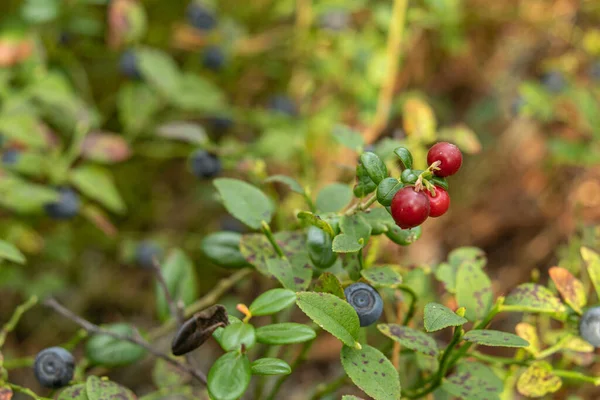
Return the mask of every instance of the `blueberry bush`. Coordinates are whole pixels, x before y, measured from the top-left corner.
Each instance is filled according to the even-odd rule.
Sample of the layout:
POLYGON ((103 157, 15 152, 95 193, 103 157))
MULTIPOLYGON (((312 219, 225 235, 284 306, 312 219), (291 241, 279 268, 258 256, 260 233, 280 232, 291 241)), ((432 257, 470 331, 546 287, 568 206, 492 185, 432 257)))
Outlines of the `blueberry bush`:
POLYGON ((8 0, 0 4, 0 252, 0 400, 201 399, 224 400, 247 399, 437 399, 594 398, 600 394, 600 226, 600 10, 591 2, 533 2, 529 4, 495 4, 474 0, 268 0, 264 1, 8 0))

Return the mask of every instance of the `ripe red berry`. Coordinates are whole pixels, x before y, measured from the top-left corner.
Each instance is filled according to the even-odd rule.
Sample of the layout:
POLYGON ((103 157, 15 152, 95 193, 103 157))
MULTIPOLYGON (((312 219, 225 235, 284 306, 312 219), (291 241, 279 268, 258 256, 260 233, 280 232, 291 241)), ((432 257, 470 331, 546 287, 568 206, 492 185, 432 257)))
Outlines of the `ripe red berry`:
POLYGON ((408 186, 398 191, 392 199, 391 208, 391 213, 394 220, 399 227, 403 229, 413 228, 422 224, 427 218, 430 212, 430 204, 428 196, 422 192, 416 192, 414 186, 408 186))
POLYGON ((450 205, 450 197, 447 191, 440 187, 436 186, 435 187, 436 194, 434 198, 429 191, 426 192, 429 199, 430 205, 430 210, 429 217, 438 217, 446 213, 450 205))
POLYGON ((453 175, 460 169, 462 162, 462 153, 458 147, 448 142, 439 142, 432 146, 428 151, 427 158, 428 165, 430 165, 437 161, 442 163, 438 166, 439 170, 435 170, 434 173, 436 176, 445 177, 453 175))

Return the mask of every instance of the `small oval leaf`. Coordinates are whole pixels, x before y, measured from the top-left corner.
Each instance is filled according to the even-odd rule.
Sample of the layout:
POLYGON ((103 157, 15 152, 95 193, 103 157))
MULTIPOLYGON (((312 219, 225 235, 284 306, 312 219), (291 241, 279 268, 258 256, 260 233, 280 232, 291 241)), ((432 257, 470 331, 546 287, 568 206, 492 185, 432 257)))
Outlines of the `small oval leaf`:
POLYGON ((212 398, 216 400, 235 400, 241 397, 246 390, 250 382, 251 374, 251 367, 247 356, 238 352, 228 352, 215 361, 208 374, 208 390, 212 398))
POLYGON ((445 306, 437 303, 430 303, 425 306, 424 315, 424 323, 425 329, 429 332, 433 332, 452 326, 459 326, 468 322, 468 320, 458 315, 445 306))
POLYGON ((287 289, 276 288, 263 293, 254 300, 249 307, 250 312, 254 316, 272 315, 286 308, 295 303, 296 299, 296 293, 287 289))
POLYGON ((408 348, 429 356, 436 357, 439 352, 437 344, 434 338, 420 331, 408 327, 395 324, 379 324, 377 327, 380 332, 397 342, 408 348))
POLYGON ((371 152, 363 152, 360 157, 360 161, 364 167, 371 180, 377 184, 387 177, 388 173, 386 165, 383 162, 375 153, 371 152))
MULTIPOLYGON (((126 365, 136 362, 145 356, 146 350, 139 346, 129 342, 119 340, 106 335, 92 335, 86 344, 86 356, 92 364, 112 367, 126 365)), ((105 326, 105 329, 121 335, 134 336, 134 329, 128 324, 121 323, 105 326)))
POLYGON ((224 329, 221 335, 219 342, 223 349, 226 351, 239 350, 243 344, 248 349, 252 348, 256 342, 256 333, 254 328, 251 324, 245 323, 239 323, 235 324, 231 324, 224 329))
POLYGON ((257 342, 261 343, 275 345, 279 345, 305 342, 314 339, 316 335, 315 331, 311 328, 305 325, 296 323, 280 323, 276 324, 272 324, 257 328, 256 333, 257 342))
POLYGON ((214 184, 218 191, 225 207, 230 214, 253 229, 260 229, 263 221, 270 223, 274 210, 274 206, 271 200, 260 190, 254 186, 240 180, 228 178, 220 178, 214 180, 214 184))
POLYGON ((464 340, 480 345, 499 347, 525 347, 529 346, 529 342, 526 340, 514 334, 493 330, 472 330, 466 333, 463 337, 464 340))
POLYGON ((254 361, 251 365, 251 371, 253 375, 287 375, 291 373, 291 367, 284 361, 280 359, 276 358, 262 358, 254 361))

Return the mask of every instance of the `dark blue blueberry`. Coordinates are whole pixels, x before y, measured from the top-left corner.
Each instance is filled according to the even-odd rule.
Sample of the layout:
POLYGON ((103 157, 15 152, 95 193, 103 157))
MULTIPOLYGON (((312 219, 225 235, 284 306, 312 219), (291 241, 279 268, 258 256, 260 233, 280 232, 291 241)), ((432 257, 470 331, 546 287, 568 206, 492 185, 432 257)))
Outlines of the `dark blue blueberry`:
POLYGON ((213 116, 208 118, 207 121, 210 126, 214 131, 219 132, 225 132, 232 128, 234 124, 233 119, 228 116, 224 115, 213 116))
POLYGON ((20 155, 20 151, 13 149, 7 149, 2 155, 2 163, 5 165, 13 165, 17 163, 20 155))
POLYGON ((193 2, 188 5, 187 11, 187 19, 190 25, 197 29, 204 31, 209 31, 215 28, 217 24, 217 20, 213 12, 205 7, 203 4, 193 2))
POLYGON ((79 195, 70 188, 65 187, 58 189, 59 194, 59 198, 57 202, 48 203, 44 206, 47 215, 55 219, 70 219, 77 215, 80 207, 80 202, 79 195))
POLYGON ((346 11, 342 10, 334 10, 336 11, 331 11, 324 14, 320 16, 319 22, 320 26, 324 29, 335 31, 340 31, 348 27, 350 20, 350 16, 346 11))
POLYGON ((190 157, 190 166, 193 173, 195 175, 199 178, 212 178, 218 175, 222 168, 221 163, 219 159, 216 155, 209 153, 205 150, 199 149, 192 153, 190 157))
POLYGON ((589 70, 589 74, 590 78, 596 81, 600 81, 600 60, 596 60, 590 65, 589 70))
POLYGON ((150 240, 144 240, 138 244, 135 253, 135 259, 137 264, 144 268, 152 268, 154 264, 154 258, 159 262, 163 253, 162 249, 154 242, 150 240))
POLYGON ((75 360, 72 354, 64 348, 58 347, 50 347, 39 352, 35 358, 34 367, 34 373, 41 386, 48 388, 57 389, 68 385, 73 378, 75 366, 75 360))
POLYGON ((216 46, 209 46, 204 49, 202 55, 202 61, 204 66, 209 69, 216 71, 220 70, 224 66, 226 61, 226 57, 223 51, 220 47, 216 46))
POLYGON ((355 309, 358 315, 361 327, 365 327, 373 324, 379 319, 383 311, 383 300, 377 291, 369 285, 364 283, 356 283, 347 287, 344 291, 346 299, 351 306, 355 309))
POLYGON ((138 67, 137 58, 135 54, 132 50, 126 50, 121 56, 119 63, 119 67, 122 74, 127 77, 133 79, 140 79, 141 75, 138 67))
POLYGON ((285 95, 277 95, 272 97, 269 101, 269 108, 274 111, 291 116, 297 116, 297 111, 296 106, 293 100, 289 97, 285 95))
POLYGON ((566 86, 566 81, 564 75, 559 71, 550 71, 543 76, 541 80, 542 83, 547 90, 552 93, 558 93, 564 90, 566 86))
POLYGON ((595 347, 600 347, 600 307, 595 307, 586 311, 581 318, 579 326, 580 336, 589 343, 595 347))

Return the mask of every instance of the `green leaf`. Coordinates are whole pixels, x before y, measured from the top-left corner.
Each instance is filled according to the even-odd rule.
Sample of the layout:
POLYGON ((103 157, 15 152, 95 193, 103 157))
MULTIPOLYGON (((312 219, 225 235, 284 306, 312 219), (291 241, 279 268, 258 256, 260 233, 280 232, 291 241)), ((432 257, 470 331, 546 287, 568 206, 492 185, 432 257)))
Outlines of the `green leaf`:
POLYGON ((291 190, 295 192, 300 194, 304 194, 304 190, 302 186, 294 179, 288 176, 284 175, 274 175, 267 178, 264 182, 277 182, 285 184, 291 190))
POLYGON ((413 165, 413 158, 411 153, 407 148, 403 147, 399 147, 395 149, 394 148, 394 152, 398 157, 402 163, 404 167, 404 169, 412 169, 413 165))
POLYGON ((498 399, 503 389, 503 383, 501 379, 496 376, 492 369, 483 364, 475 362, 468 362, 460 364, 454 373, 444 380, 441 387, 445 391, 464 400, 483 400, 498 399))
POLYGON ((358 151, 364 146, 364 141, 363 137, 359 132, 355 131, 348 127, 343 125, 339 125, 334 128, 333 133, 334 138, 341 144, 346 147, 353 150, 358 151))
POLYGON ((587 266, 587 270, 591 281, 595 289, 598 298, 600 298, 600 254, 587 247, 581 247, 580 252, 583 259, 587 266))
POLYGON ((342 398, 342 400, 363 400, 363 399, 353 395, 343 395, 342 398))
POLYGON ((419 239, 422 234, 422 229, 420 225, 416 227, 408 229, 403 229, 393 223, 394 224, 388 224, 388 229, 385 233, 388 238, 395 243, 403 246, 407 246, 413 243, 419 239))
POLYGON ((246 390, 250 382, 251 376, 251 366, 247 356, 238 352, 228 352, 215 361, 208 374, 208 390, 212 399, 217 400, 235 400, 241 397, 246 390))
POLYGON ((387 232, 390 225, 395 225, 395 223, 389 212, 384 208, 379 207, 370 209, 366 212, 360 214, 371 227, 371 234, 376 235, 387 232))
MULTIPOLYGON (((182 301, 186 306, 192 303, 197 298, 197 286, 193 263, 187 255, 180 249, 175 249, 171 251, 162 265, 162 272, 171 296, 174 301, 182 301)), ((165 321, 169 318, 170 312, 168 304, 160 285, 156 283, 155 288, 158 314, 161 321, 165 321)))
POLYGON ((219 342, 224 351, 238 350, 243 344, 247 350, 253 347, 256 341, 256 333, 254 328, 251 324, 245 323, 239 323, 235 324, 230 324, 229 326, 225 327, 220 336, 219 342))
POLYGON ((420 331, 408 327, 395 324, 379 324, 377 327, 380 332, 386 336, 401 344, 405 347, 430 356, 435 357, 438 355, 439 351, 435 339, 420 331))
POLYGON ((357 341, 360 327, 357 313, 352 306, 345 301, 332 294, 325 293, 301 292, 297 294, 297 304, 304 313, 322 328, 335 336, 348 346, 360 348, 360 344, 357 341))
POLYGON ((435 186, 438 186, 448 191, 449 187, 447 179, 442 177, 434 176, 433 177, 429 179, 435 186))
POLYGON ((276 358, 262 358, 254 361, 251 365, 251 371, 253 375, 287 375, 292 372, 291 367, 284 361, 280 359, 276 358))
POLYGON ((360 161, 364 167, 367 173, 371 179, 376 184, 378 184, 387 177, 388 173, 386 165, 383 162, 375 153, 371 152, 363 152, 360 157, 360 161))
POLYGON ((226 268, 241 268, 249 265, 240 250, 240 244, 242 237, 241 233, 226 231, 211 233, 203 239, 201 244, 201 248, 206 257, 216 264, 226 268))
POLYGON ((459 306, 467 308, 465 316, 468 320, 473 321, 481 319, 487 314, 492 305, 493 300, 493 296, 490 279, 480 267, 470 262, 466 262, 461 264, 457 271, 456 282, 456 299, 459 306))
MULTIPOLYGON (((358 256, 358 253, 354 252, 355 253, 349 253, 341 254, 340 257, 342 264, 343 269, 347 272, 351 280, 356 281, 362 277, 360 272, 362 269, 361 263, 358 256)), ((343 298, 345 299, 345 295, 343 298)))
POLYGON ((307 223, 313 226, 320 228, 332 237, 336 235, 333 229, 330 224, 319 216, 307 211, 300 211, 297 215, 298 219, 307 223))
POLYGON ((398 269, 392 266, 381 266, 379 267, 373 267, 366 269, 361 270, 361 274, 372 286, 379 287, 394 287, 402 283, 402 277, 399 272, 398 269))
POLYGON ((324 213, 333 212, 337 212, 344 208, 352 200, 352 191, 348 185, 337 183, 333 183, 321 189, 317 196, 316 202, 316 206, 319 211, 324 213))
MULTIPOLYGON (((85 346, 86 356, 92 364, 100 365, 110 367, 121 366, 131 364, 143 358, 146 354, 146 350, 139 346, 129 342, 119 340, 106 335, 92 335, 85 346)), ((122 335, 129 336, 133 336, 135 332, 131 325, 124 323, 119 323, 106 326, 104 328, 112 332, 122 335)))
POLYGON ((355 214, 351 216, 342 216, 340 223, 340 228, 343 234, 335 236, 333 243, 333 250, 336 252, 351 252, 358 251, 368 243, 371 233, 371 226, 360 214, 355 214))
POLYGON ((51 202, 58 201, 59 193, 55 190, 39 184, 30 183, 13 176, 4 176, 0 178, 0 204, 10 210, 22 213, 38 213, 42 211, 44 206, 51 202))
POLYGON ((315 338, 316 334, 313 329, 305 325, 297 323, 276 323, 257 328, 256 333, 257 341, 260 343, 275 345, 281 345, 306 342, 315 338))
POLYGON ((345 371, 355 384, 368 395, 377 400, 399 400, 401 396, 401 388, 398 373, 390 361, 378 349, 365 345, 360 349, 344 346, 341 352, 341 361, 345 371))
POLYGON ((117 103, 119 119, 124 128, 125 133, 132 136, 142 132, 145 128, 149 126, 155 116, 161 108, 160 97, 149 87, 143 83, 133 82, 127 82, 122 86, 117 95, 117 103))
MULTIPOLYGON (((279 258, 273 247, 264 234, 247 234, 242 236, 240 244, 240 250, 248 262, 257 268, 257 270, 264 275, 271 276, 267 264, 267 260, 271 258, 279 258)), ((288 259, 299 253, 306 253, 306 235, 301 231, 281 231, 274 234, 275 240, 288 259)))
POLYGON ((79 384, 68 387, 60 392, 56 400, 89 400, 87 395, 86 384, 84 383, 79 384))
POLYGON ((483 330, 472 330, 466 333, 463 337, 464 340, 480 345, 500 347, 525 347, 529 346, 529 342, 516 335, 509 333, 493 330, 483 330))
POLYGON ((557 289, 567 304, 580 315, 582 312, 582 307, 587 304, 587 297, 585 289, 582 282, 574 277, 567 269, 559 267, 553 267, 549 269, 549 274, 557 289))
POLYGON ((404 184, 395 178, 387 177, 389 178, 382 179, 377 188, 377 201, 382 205, 386 207, 391 205, 392 200, 395 195, 398 191, 404 187, 404 184))
POLYGON ((6 260, 20 264, 24 264, 26 261, 25 257, 19 249, 12 244, 3 240, 0 240, 0 259, 6 260))
POLYGON ((315 284, 313 291, 333 294, 343 300, 345 300, 345 295, 341 283, 337 277, 333 274, 329 272, 326 272, 321 274, 315 284))
POLYGON ((214 180, 214 184, 221 196, 224 206, 230 214, 253 229, 260 229, 263 221, 270 223, 274 210, 274 206, 270 199, 259 189, 243 181, 229 178, 220 178, 214 180))
POLYGON ((458 315, 445 306, 437 303, 429 303, 425 306, 424 315, 424 323, 425 329, 429 332, 433 332, 452 326, 459 326, 468 322, 468 320, 458 315))
POLYGON ((160 93, 169 98, 173 98, 179 95, 181 75, 177 65, 171 57, 166 53, 162 51, 150 48, 142 48, 135 52, 136 57, 142 77, 160 93))
POLYGON ((96 166, 88 165, 84 165, 71 171, 70 180, 77 189, 92 199, 97 201, 111 211, 122 214, 126 211, 125 205, 115 185, 111 174, 106 170, 96 166))
POLYGON ((451 251, 448 256, 448 262, 452 265, 459 266, 464 263, 469 262, 480 268, 484 268, 487 262, 486 256, 484 251, 476 247, 471 247, 467 246, 457 248, 451 251))
POLYGON ((265 259, 268 271, 271 274, 287 289, 294 290, 303 290, 307 288, 310 283, 310 280, 312 276, 312 270, 306 254, 296 254, 292 260, 277 257, 265 259))
POLYGON ((542 361, 537 361, 533 363, 522 373, 517 382, 517 390, 522 394, 528 397, 538 398, 546 396, 547 394, 556 392, 562 387, 562 379, 552 373, 552 366, 546 362, 542 361))
POLYGON ((173 121, 161 125, 157 127, 155 132, 157 136, 173 140, 177 140, 197 145, 201 145, 205 143, 209 140, 206 131, 200 124, 183 121, 173 121))
POLYGON ((43 129, 42 131, 40 122, 33 113, 19 113, 11 114, 5 113, 0 115, 0 131, 7 137, 13 139, 30 147, 35 148, 43 148, 47 147, 47 142, 43 129))
POLYGON ((25 0, 22 5, 21 12, 22 17, 28 22, 34 24, 40 24, 50 22, 58 17, 61 6, 58 0, 25 0))
POLYGON ((509 293, 504 302, 506 311, 550 313, 560 313, 565 311, 565 307, 557 297, 549 290, 543 286, 532 283, 526 283, 519 286, 509 293))
POLYGON ((276 288, 263 293, 260 295, 250 304, 249 309, 252 315, 255 316, 272 315, 294 304, 296 300, 296 296, 295 292, 286 289, 276 288))
POLYGON ((109 400, 113 399, 126 400, 136 400, 137 398, 132 391, 118 384, 105 379, 101 379, 95 376, 88 376, 86 383, 87 396, 89 400, 109 400))
POLYGON ((168 94, 170 97, 169 99, 174 106, 186 111, 190 111, 212 113, 218 113, 226 108, 226 99, 223 93, 217 85, 205 78, 197 74, 189 72, 184 72, 179 79, 179 84, 176 92, 168 94))
POLYGON ((369 177, 365 168, 362 164, 358 164, 356 168, 356 183, 353 189, 353 192, 355 196, 360 198, 364 197, 368 194, 373 192, 377 188, 377 184, 369 177))
POLYGON ((339 234, 334 238, 332 246, 334 252, 341 253, 350 253, 359 251, 363 246, 357 242, 355 238, 348 235, 343 234, 339 234))
POLYGON ((583 117, 581 122, 585 121, 586 127, 588 129, 592 132, 595 138, 600 138, 600 117, 598 114, 598 104, 599 106, 598 98, 590 88, 576 87, 571 90, 569 94, 575 104, 577 111, 583 117))

